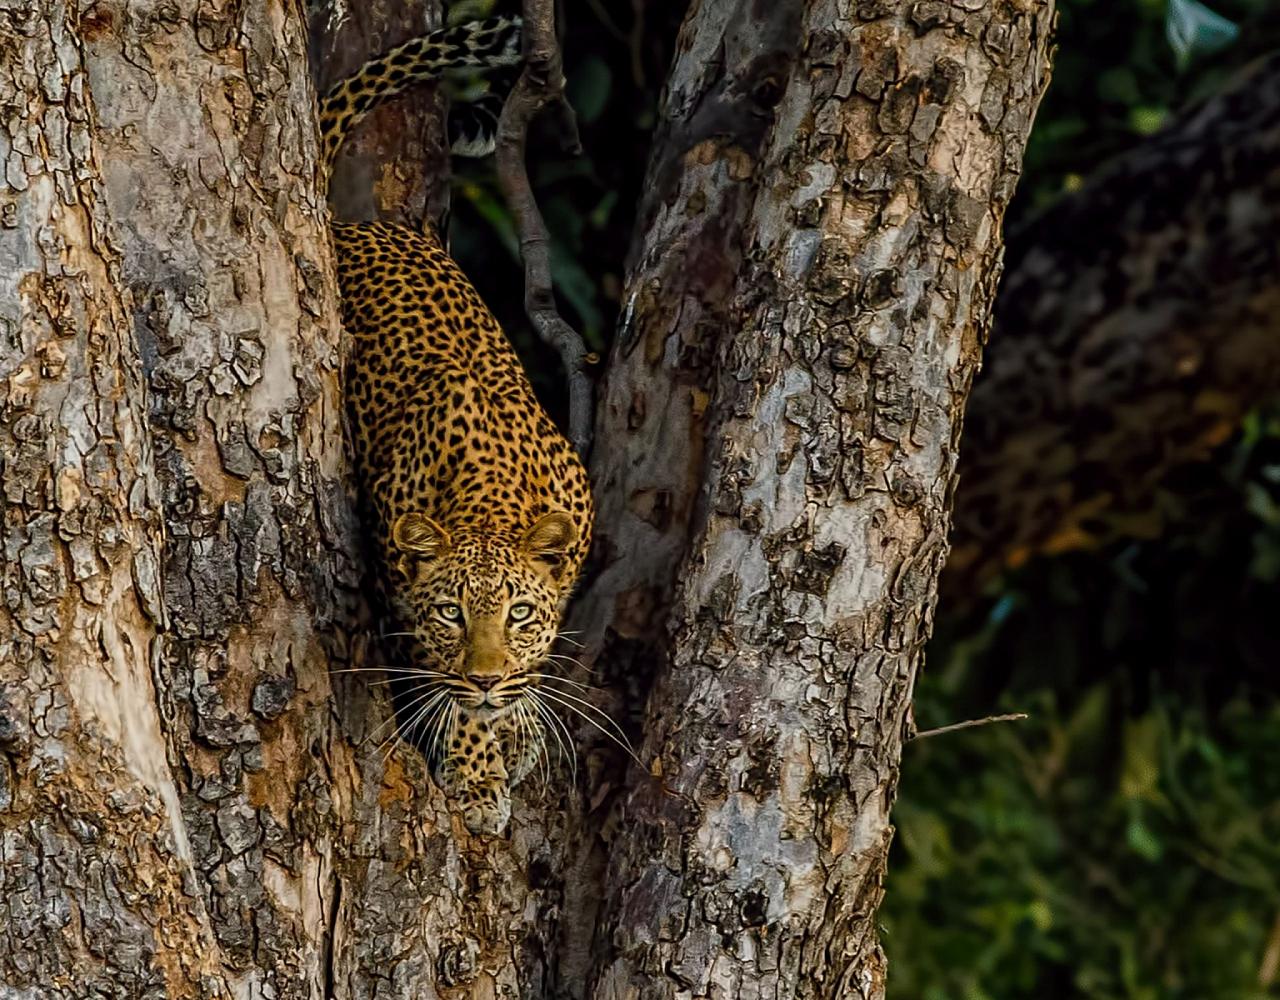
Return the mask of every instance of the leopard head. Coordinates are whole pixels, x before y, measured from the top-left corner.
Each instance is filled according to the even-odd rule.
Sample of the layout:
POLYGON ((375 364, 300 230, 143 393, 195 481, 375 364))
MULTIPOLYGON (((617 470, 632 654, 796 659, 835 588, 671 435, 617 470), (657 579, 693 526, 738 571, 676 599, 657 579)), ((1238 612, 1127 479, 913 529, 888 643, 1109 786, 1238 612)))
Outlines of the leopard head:
POLYGON ((401 580, 397 601, 418 642, 422 668, 474 715, 500 715, 537 683, 538 668, 551 651, 572 581, 567 578, 567 555, 576 540, 576 530, 569 514, 553 510, 520 534, 469 530, 452 535, 424 513, 406 513, 397 519, 392 532, 401 580))

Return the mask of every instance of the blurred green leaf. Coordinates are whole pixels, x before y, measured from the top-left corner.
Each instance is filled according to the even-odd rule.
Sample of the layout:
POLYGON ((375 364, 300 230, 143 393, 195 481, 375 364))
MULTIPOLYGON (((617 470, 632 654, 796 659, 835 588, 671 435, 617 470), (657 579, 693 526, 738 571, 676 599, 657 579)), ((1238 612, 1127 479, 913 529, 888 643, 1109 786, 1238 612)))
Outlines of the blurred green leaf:
POLYGON ((1185 66, 1193 56, 1215 52, 1231 44, 1239 34, 1239 26, 1195 0, 1169 0, 1166 15, 1166 36, 1181 65, 1185 66))
POLYGON ((598 351, 604 348, 602 317, 594 302, 595 287, 589 275, 574 256, 565 252, 554 240, 551 246, 551 269, 556 291, 560 293, 578 314, 581 324, 580 332, 589 348, 598 351))
POLYGON ((1143 820, 1140 813, 1135 812, 1127 825, 1125 833, 1126 842, 1130 848, 1142 857, 1149 861, 1159 861, 1165 851, 1163 845, 1152 829, 1143 820))
POLYGON ((452 26, 486 18, 492 14, 496 5, 496 0, 455 0, 447 6, 445 20, 446 25, 452 26))
POLYGON ((1160 107, 1146 106, 1139 106, 1131 109, 1128 116, 1129 123, 1135 133, 1145 136, 1153 134, 1163 126, 1168 116, 1168 109, 1160 107))
POLYGON ((1129 721, 1124 734, 1124 755, 1119 789, 1122 797, 1129 800, 1153 801, 1156 797, 1160 776, 1160 720, 1155 713, 1151 712, 1141 718, 1129 721))
POLYGON ((1129 106, 1141 103, 1141 90, 1136 75, 1130 67, 1126 66, 1111 67, 1099 75, 1097 87, 1098 95, 1105 100, 1129 106))
POLYGON ((1264 524, 1270 526, 1280 526, 1280 503, 1260 482, 1252 482, 1244 484, 1244 492, 1247 509, 1264 524))
POLYGON ((519 261, 519 240, 507 208, 487 189, 479 185, 463 183, 457 186, 456 193, 467 199, 490 226, 497 237, 512 259, 519 261))

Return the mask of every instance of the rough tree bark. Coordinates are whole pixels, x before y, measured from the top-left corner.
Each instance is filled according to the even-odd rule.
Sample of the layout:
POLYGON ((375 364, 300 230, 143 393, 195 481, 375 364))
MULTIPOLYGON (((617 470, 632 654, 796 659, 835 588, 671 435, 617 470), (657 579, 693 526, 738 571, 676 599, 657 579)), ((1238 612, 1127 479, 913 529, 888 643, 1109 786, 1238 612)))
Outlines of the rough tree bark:
POLYGON ((153 649, 164 616, 159 582, 160 522, 152 453, 147 440, 141 370, 117 257, 107 238, 105 201, 94 146, 94 116, 81 53, 62 9, 48 3, 27 11, 0 10, 0 102, 6 118, 0 144, 4 183, 0 212, 0 322, 4 335, 0 377, 0 471, 3 484, 3 608, 0 612, 0 837, 0 990, 11 996, 57 995, 155 996, 168 975, 200 977, 212 937, 206 915, 185 889, 192 869, 176 782, 166 762, 161 721, 154 710, 153 649), (180 951, 155 946, 156 936, 194 944, 180 951))
POLYGON ((907 700, 942 555, 959 417, 980 344, 999 256, 999 224, 1044 77, 1048 2, 919 4, 703 0, 686 25, 653 162, 651 186, 596 446, 604 574, 581 606, 601 672, 639 715, 648 775, 601 747, 587 750, 576 787, 563 763, 549 785, 523 788, 507 840, 469 839, 411 750, 378 748, 390 716, 383 690, 339 669, 371 667, 358 596, 361 572, 341 442, 340 343, 299 11, 277 0, 102 0, 91 7, 0 3, 0 164, 0 275, 5 623, 0 698, 0 986, 12 997, 369 998, 879 994, 883 971, 872 928, 907 700))
POLYGON ((1047 72, 1048 3, 790 4, 708 0, 694 7, 681 35, 642 214, 646 226, 602 403, 596 467, 606 568, 579 617, 609 669, 659 674, 644 714, 644 758, 657 780, 635 782, 624 795, 610 852, 592 995, 599 997, 881 997, 885 968, 873 924, 890 836, 889 816, 910 696, 943 559, 963 406, 978 361, 1000 262, 1000 225, 1047 72), (687 544, 677 585, 672 571, 687 544))
POLYGON ((480 877, 416 754, 374 752, 390 714, 362 680, 330 685, 329 669, 361 664, 360 577, 341 446, 339 336, 301 25, 293 6, 102 3, 83 13, 53 3, 4 9, 5 343, 4 986, 21 996, 431 997, 470 974, 477 958, 457 929, 477 924, 476 940, 499 943, 493 964, 512 980, 508 927, 492 919, 494 936, 460 905, 488 913, 480 877))
MULTIPOLYGON (((416 87, 412 99, 394 101, 375 109, 344 145, 334 165, 328 196, 334 217, 342 221, 388 221, 418 226, 425 219, 439 221, 448 203, 448 185, 440 182, 449 174, 442 117, 443 99, 432 87, 416 87)), ((441 23, 441 4, 436 0, 413 0, 406 2, 367 0, 361 3, 317 2, 308 7, 312 75, 318 94, 352 73, 367 59, 441 23)))

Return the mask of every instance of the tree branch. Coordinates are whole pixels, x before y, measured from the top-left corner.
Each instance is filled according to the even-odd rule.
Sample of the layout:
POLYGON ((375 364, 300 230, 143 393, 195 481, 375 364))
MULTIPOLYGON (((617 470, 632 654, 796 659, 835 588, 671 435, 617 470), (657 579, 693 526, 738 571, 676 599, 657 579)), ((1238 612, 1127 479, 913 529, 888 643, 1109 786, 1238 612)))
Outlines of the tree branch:
POLYGON ((918 732, 911 736, 912 742, 969 729, 985 726, 989 724, 1024 720, 1028 718, 1027 713, 1011 713, 968 720, 918 732))
POLYGON ((1231 435, 1247 411, 1280 391, 1280 240, 1280 53, 1255 63, 1211 99, 1181 115, 1169 128, 1097 172, 1084 186, 1010 237, 986 369, 975 383, 965 424, 952 553, 943 582, 945 604, 964 603, 994 574, 1031 556, 1096 546, 1116 537, 1155 536, 1172 496, 1161 488, 1174 470, 1207 457, 1213 447, 1231 435))
POLYGON ((570 416, 569 436, 580 455, 586 457, 591 440, 593 388, 587 369, 588 353, 580 336, 563 318, 556 308, 550 267, 548 235, 528 178, 525 161, 529 125, 539 112, 550 105, 556 112, 567 152, 580 151, 575 116, 564 95, 562 60, 554 23, 554 0, 523 0, 524 69, 505 104, 498 126, 496 157, 499 180, 514 217, 525 269, 525 310, 540 338, 558 352, 569 382, 570 416))

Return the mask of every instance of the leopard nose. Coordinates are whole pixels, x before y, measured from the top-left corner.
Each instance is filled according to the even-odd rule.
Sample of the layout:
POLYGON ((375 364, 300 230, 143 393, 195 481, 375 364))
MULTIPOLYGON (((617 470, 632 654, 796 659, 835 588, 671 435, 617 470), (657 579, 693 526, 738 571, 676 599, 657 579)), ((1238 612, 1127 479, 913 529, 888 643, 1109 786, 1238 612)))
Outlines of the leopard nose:
POLYGON ((469 675, 468 680, 481 690, 486 691, 490 690, 498 684, 503 678, 499 675, 469 675))

